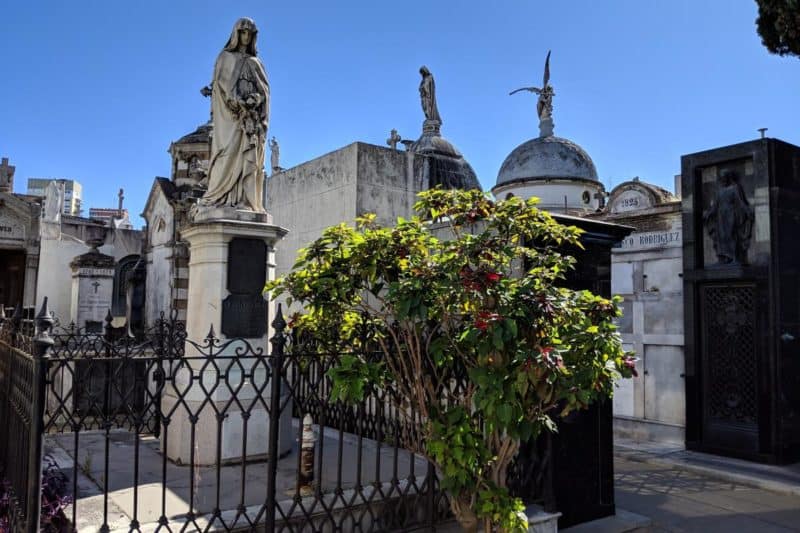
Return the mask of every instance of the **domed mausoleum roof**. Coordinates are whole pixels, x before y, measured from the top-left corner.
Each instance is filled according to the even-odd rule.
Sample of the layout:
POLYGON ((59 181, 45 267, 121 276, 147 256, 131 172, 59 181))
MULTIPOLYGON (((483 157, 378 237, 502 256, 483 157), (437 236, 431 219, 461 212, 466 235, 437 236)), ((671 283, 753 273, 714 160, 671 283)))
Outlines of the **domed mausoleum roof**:
POLYGON ((179 140, 175 141, 175 144, 184 144, 205 143, 209 143, 209 136, 212 129, 212 125, 210 121, 200 126, 194 131, 180 138, 179 140))
POLYGON ((507 156, 500 169, 497 180, 497 185, 526 180, 562 178, 572 179, 576 178, 588 180, 598 181, 597 171, 593 162, 588 153, 575 143, 567 139, 554 136, 543 136, 525 142, 518 146, 507 156))
POLYGON ((567 139, 553 135, 554 126, 552 114, 555 92, 550 82, 550 52, 548 52, 545 65, 542 87, 523 87, 510 93, 525 91, 538 95, 537 106, 540 133, 539 137, 527 141, 516 147, 505 159, 498 174, 496 187, 507 184, 531 180, 563 179, 579 181, 583 180, 599 182, 595 166, 588 153, 575 143, 567 139))
POLYGON ((446 139, 440 136, 438 130, 434 132, 426 132, 412 145, 411 150, 417 153, 428 155, 430 159, 428 180, 429 188, 440 186, 445 189, 481 189, 480 184, 473 169, 460 152, 446 139))
POLYGON ((440 130, 442 122, 435 97, 435 86, 432 74, 423 66, 420 70, 422 81, 420 85, 420 93, 425 120, 423 124, 423 132, 419 139, 411 145, 410 150, 416 153, 425 155, 429 157, 428 176, 428 185, 430 189, 439 186, 445 189, 482 189, 473 169, 463 156, 448 140, 441 136, 440 130))

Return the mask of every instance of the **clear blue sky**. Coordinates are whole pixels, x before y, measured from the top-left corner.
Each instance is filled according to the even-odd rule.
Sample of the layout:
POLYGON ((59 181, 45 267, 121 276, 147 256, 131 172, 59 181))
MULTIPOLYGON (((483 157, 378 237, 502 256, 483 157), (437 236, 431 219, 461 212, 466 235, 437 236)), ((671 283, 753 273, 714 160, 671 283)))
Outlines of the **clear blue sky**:
POLYGON ((590 153, 607 188, 635 176, 671 188, 683 154, 756 138, 758 127, 769 127, 768 135, 800 145, 800 60, 769 55, 755 32, 756 4, 750 0, 476 1, 472 0, 338 1, 58 1, 5 2, 0 20, 0 154, 17 166, 16 190, 23 193, 28 177, 68 177, 84 184, 84 207, 116 205, 116 190, 122 186, 136 225, 154 176, 170 176, 169 143, 207 120, 209 103, 198 90, 209 81, 214 60, 238 16, 251 16, 259 26, 259 52, 270 76, 272 95, 270 133, 280 140, 282 166, 289 167, 358 140, 382 145, 393 127, 405 138, 417 138, 423 118, 418 98, 419 67, 425 63, 435 75, 444 135, 463 152, 488 190, 504 158, 518 144, 538 134, 534 95, 507 95, 511 89, 540 83, 544 56, 550 48, 556 134, 576 141, 590 153))

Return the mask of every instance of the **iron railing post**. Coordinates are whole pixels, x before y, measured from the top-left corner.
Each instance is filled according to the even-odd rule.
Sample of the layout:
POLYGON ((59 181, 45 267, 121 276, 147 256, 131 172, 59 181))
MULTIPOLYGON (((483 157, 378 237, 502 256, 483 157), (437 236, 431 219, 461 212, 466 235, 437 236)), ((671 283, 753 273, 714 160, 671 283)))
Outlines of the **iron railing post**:
POLYGON ((427 501, 426 504, 428 515, 428 526, 431 531, 436 531, 436 498, 435 487, 436 475, 435 468, 432 462, 428 459, 427 464, 427 470, 426 475, 428 492, 426 496, 427 501))
POLYGON ((22 308, 21 303, 18 302, 15 308, 11 318, 11 334, 15 335, 20 332, 22 321, 22 308))
POLYGON ((276 315, 272 323, 274 334, 270 341, 272 348, 272 353, 270 354, 271 368, 269 427, 268 466, 268 480, 266 499, 266 509, 265 524, 267 533, 271 533, 275 531, 276 491, 280 421, 280 402, 281 386, 284 358, 284 350, 286 342, 286 335, 284 331, 287 325, 283 317, 281 304, 278 304, 276 315))
POLYGON ((54 341, 50 335, 50 331, 54 322, 48 306, 48 298, 44 297, 41 309, 35 319, 34 358, 34 381, 32 385, 31 425, 30 432, 29 463, 27 489, 28 490, 26 516, 27 531, 34 533, 39 531, 41 507, 41 492, 42 460, 44 433, 44 409, 46 397, 48 362, 54 341))
MULTIPOLYGON (((104 432, 105 441, 104 452, 103 475, 107 481, 109 477, 110 455, 110 431, 113 426, 112 421, 112 403, 111 398, 112 390, 111 385, 114 378, 114 367, 112 363, 112 356, 114 355, 113 344, 115 342, 112 324, 113 318, 110 308, 105 318, 104 334, 105 356, 104 366, 105 370, 104 383, 104 389, 103 412, 101 413, 102 425, 104 432)), ((103 501, 103 523, 99 530, 100 533, 106 533, 111 530, 108 523, 109 507, 108 503, 109 497, 109 492, 107 488, 104 488, 103 501)), ((119 364, 125 364, 123 359, 119 364)))

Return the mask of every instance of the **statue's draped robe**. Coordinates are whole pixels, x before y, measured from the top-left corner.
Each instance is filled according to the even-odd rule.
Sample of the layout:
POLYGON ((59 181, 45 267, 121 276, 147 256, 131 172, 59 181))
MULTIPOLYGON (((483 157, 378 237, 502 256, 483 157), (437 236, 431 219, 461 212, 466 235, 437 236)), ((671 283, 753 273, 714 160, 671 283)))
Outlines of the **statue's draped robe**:
POLYGON ((50 181, 45 190, 44 212, 43 215, 44 220, 48 222, 61 222, 61 214, 64 207, 65 197, 65 193, 63 187, 58 185, 55 181, 50 181))
POLYGON ((441 122, 441 118, 438 111, 435 92, 435 83, 431 74, 425 74, 422 79, 419 88, 421 98, 422 108, 427 121, 429 120, 441 122))
POLYGON ((215 64, 212 88, 212 113, 213 127, 210 164, 208 175, 208 190, 203 198, 203 203, 222 206, 232 206, 264 213, 263 199, 265 148, 266 133, 268 126, 270 95, 269 85, 266 73, 259 59, 255 56, 240 52, 222 50, 215 64), (260 129, 257 136, 257 142, 252 143, 252 136, 245 131, 245 109, 238 114, 231 110, 228 104, 230 100, 245 100, 249 94, 242 94, 243 91, 256 92, 261 95, 263 100, 257 109, 260 129))
POLYGON ((736 183, 729 183, 718 187, 712 207, 704 217, 718 258, 721 263, 738 263, 746 260, 746 253, 752 233, 753 214, 741 186, 736 183))

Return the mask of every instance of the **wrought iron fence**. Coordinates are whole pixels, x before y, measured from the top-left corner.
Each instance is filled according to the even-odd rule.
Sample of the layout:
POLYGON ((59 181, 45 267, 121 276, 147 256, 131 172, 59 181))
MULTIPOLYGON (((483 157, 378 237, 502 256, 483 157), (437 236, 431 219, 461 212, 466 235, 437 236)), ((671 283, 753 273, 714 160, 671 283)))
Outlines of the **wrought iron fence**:
POLYGON ((48 314, 37 317, 37 327, 34 333, 32 320, 24 317, 22 309, 18 304, 10 318, 6 318, 4 310, 0 315, 0 425, 6 437, 0 439, 0 469, 6 501, 7 516, 0 518, 5 523, 0 525, 15 531, 39 531, 41 492, 40 483, 42 468, 42 446, 43 420, 41 415, 45 394, 46 368, 45 353, 52 341, 47 334, 53 320, 48 314))
POLYGON ((14 531, 35 531, 38 522, 42 446, 54 455, 68 475, 74 502, 65 510, 74 530, 88 528, 103 531, 407 531, 434 526, 449 516, 448 506, 433 465, 410 450, 419 445, 416 416, 392 407, 391 390, 373 390, 359 405, 345 405, 330 399, 331 383, 327 371, 343 354, 314 352, 288 340, 280 312, 275 319, 270 350, 243 339, 219 339, 212 329, 204 340, 187 339, 185 329, 175 316, 163 317, 152 328, 136 338, 111 329, 110 316, 102 333, 93 333, 74 326, 55 326, 45 304, 37 317, 34 331, 17 316, 0 321, 0 427, 10 429, 0 441, 0 473, 10 481, 16 504, 10 527, 14 531), (303 427, 308 414, 311 427, 303 427))

